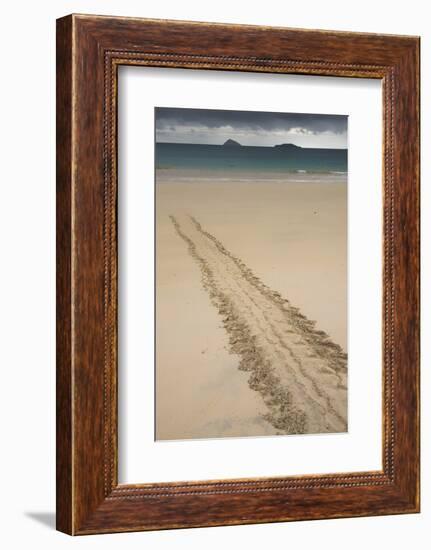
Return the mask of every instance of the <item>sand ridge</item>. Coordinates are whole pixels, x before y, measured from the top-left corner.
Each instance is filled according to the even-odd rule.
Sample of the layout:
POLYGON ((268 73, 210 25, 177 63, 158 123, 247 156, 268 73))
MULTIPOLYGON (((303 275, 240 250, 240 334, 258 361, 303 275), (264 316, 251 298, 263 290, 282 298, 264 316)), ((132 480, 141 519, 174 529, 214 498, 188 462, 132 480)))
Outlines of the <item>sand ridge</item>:
POLYGON ((269 288, 253 274, 252 270, 231 253, 192 216, 171 214, 170 218, 177 233, 187 244, 189 253, 200 267, 203 286, 221 317, 223 325, 228 335, 230 352, 240 357, 239 369, 250 372, 249 387, 260 393, 267 410, 264 417, 282 434, 336 432, 347 431, 347 356, 339 346, 330 340, 326 333, 315 328, 315 323, 307 319, 283 297, 269 288))

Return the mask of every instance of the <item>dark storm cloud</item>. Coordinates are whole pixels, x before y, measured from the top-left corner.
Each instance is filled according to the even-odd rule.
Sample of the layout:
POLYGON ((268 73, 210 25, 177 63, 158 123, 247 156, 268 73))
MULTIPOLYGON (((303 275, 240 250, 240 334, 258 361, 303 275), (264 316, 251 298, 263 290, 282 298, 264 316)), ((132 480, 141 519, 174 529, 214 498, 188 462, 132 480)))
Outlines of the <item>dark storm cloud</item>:
POLYGON ((344 134, 347 129, 347 117, 343 115, 326 115, 314 114, 261 112, 216 110, 168 108, 156 108, 156 131, 174 132, 184 126, 193 127, 200 130, 216 130, 228 126, 235 130, 250 132, 262 132, 283 131, 288 132, 293 129, 296 133, 311 134, 316 135, 325 132, 336 134, 344 134))

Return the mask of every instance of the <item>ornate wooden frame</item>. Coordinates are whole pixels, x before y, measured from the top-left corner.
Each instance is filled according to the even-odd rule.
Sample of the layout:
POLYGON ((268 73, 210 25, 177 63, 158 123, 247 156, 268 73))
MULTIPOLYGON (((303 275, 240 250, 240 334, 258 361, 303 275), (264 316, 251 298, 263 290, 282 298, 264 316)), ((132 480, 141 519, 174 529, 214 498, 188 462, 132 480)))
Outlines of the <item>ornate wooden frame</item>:
POLYGON ((419 512, 419 38, 414 37, 123 18, 73 15, 57 20, 57 529, 70 534, 79 534, 388 514, 419 512), (117 363, 116 138, 117 67, 123 64, 272 73, 286 73, 375 78, 383 81, 384 123, 384 157, 383 374, 383 471, 336 474, 200 482, 118 485, 117 476, 117 363))

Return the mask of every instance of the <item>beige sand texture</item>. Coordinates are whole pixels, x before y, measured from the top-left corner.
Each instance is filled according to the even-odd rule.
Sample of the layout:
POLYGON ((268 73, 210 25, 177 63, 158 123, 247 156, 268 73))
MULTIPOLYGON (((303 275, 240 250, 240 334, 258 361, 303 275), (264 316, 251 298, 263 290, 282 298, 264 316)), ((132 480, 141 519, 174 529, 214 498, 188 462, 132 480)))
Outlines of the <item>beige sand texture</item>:
POLYGON ((346 281, 346 182, 311 183, 243 181, 220 181, 172 183, 172 174, 159 173, 157 189, 156 340, 156 439, 164 439, 342 432, 347 430, 346 281))

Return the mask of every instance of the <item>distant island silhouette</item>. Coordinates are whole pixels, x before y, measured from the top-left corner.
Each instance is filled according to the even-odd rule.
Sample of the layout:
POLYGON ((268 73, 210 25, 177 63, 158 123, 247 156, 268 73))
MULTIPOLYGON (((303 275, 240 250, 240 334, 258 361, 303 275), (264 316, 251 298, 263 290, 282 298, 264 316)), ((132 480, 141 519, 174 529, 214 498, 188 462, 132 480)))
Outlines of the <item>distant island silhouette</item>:
POLYGON ((240 143, 234 140, 230 139, 229 139, 223 143, 223 146, 243 146, 240 143))
POLYGON ((279 144, 274 146, 275 148, 290 149, 302 149, 302 147, 291 143, 282 143, 284 144, 279 144))
MULTIPOLYGON (((272 147, 282 149, 286 150, 289 150, 302 149, 302 147, 298 145, 296 145, 292 143, 283 143, 281 144, 277 144, 272 147)), ((231 147, 241 147, 243 146, 239 142, 232 139, 227 139, 222 145, 222 146, 231 147)))

